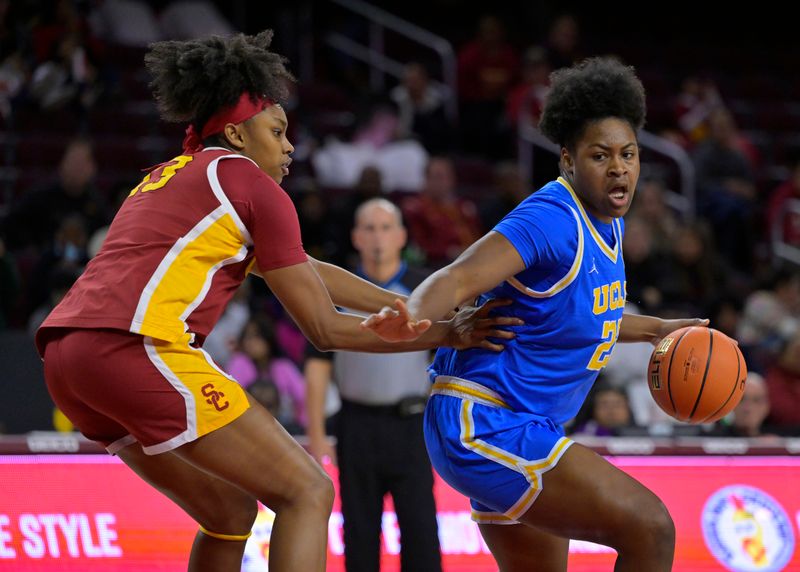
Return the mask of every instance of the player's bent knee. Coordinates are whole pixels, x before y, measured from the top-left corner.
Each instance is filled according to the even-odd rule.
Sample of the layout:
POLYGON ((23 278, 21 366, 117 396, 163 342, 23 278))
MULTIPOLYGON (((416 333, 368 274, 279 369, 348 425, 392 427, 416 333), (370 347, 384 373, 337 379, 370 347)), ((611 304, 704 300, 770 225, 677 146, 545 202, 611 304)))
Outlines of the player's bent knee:
POLYGON ((332 481, 327 474, 322 473, 307 482, 303 488, 300 501, 307 506, 318 510, 328 515, 332 509, 334 497, 334 489, 332 481))
POLYGON ((248 534, 254 523, 258 513, 258 504, 253 498, 243 498, 237 499, 231 499, 220 505, 218 509, 198 520, 201 530, 209 535, 223 535, 240 536, 248 534))
POLYGON ((301 510, 305 512, 314 511, 328 516, 333 508, 334 490, 332 481, 326 474, 321 471, 310 476, 306 475, 301 483, 298 483, 278 497, 273 497, 267 500, 261 499, 264 504, 277 513, 287 510, 301 510))
POLYGON ((654 536, 657 543, 665 549, 668 549, 670 553, 674 550, 676 531, 674 522, 666 507, 661 503, 661 510, 657 511, 653 516, 653 522, 651 526, 651 532, 654 536))
POLYGON ((645 510, 640 511, 636 526, 639 538, 638 542, 646 545, 653 554, 671 555, 674 550, 676 532, 674 522, 665 505, 660 502, 654 503, 645 510))

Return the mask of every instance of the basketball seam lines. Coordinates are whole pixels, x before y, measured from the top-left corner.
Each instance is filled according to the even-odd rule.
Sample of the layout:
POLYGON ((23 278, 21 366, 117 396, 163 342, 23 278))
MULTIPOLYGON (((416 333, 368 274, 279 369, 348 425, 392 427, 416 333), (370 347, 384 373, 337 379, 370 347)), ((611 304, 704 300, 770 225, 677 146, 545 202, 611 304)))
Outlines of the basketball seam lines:
POLYGON ((675 343, 675 346, 670 357, 669 364, 667 371, 667 387, 671 405, 673 410, 673 414, 677 416, 678 412, 676 407, 674 401, 671 390, 671 369, 674 357, 682 340, 685 336, 690 330, 688 330, 679 337, 675 343))
POLYGON ((709 419, 713 419, 727 404, 733 396, 739 384, 739 375, 741 372, 741 360, 739 360, 738 351, 736 356, 737 362, 737 372, 732 390, 725 402, 711 415, 710 415, 703 420, 703 423, 707 422, 709 419))
POLYGON ((709 347, 707 361, 703 377, 699 391, 693 408, 689 416, 690 421, 694 415, 699 405, 707 378, 708 373, 710 366, 710 362, 712 358, 713 344, 713 331, 709 330, 709 347))

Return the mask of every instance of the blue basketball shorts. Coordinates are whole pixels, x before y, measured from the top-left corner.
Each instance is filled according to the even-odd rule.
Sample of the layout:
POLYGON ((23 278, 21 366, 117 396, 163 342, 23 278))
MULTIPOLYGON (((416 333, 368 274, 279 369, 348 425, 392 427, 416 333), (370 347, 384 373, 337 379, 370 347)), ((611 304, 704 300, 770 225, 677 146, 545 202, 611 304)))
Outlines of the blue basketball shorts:
POLYGON ((563 428, 547 417, 530 413, 512 411, 495 392, 479 384, 450 376, 437 376, 426 408, 424 427, 426 444, 434 468, 450 486, 470 498, 473 520, 479 523, 500 524, 514 524, 532 505, 543 488, 543 474, 554 468, 573 441, 564 436, 563 428))

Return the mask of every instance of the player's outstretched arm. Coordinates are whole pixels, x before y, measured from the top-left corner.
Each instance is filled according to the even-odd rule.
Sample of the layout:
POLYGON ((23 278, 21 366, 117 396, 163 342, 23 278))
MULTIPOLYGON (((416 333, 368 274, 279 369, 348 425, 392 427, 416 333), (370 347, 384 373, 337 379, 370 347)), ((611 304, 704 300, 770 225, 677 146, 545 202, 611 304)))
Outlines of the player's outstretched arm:
POLYGON ((680 328, 691 326, 708 326, 710 320, 697 318, 665 320, 657 317, 624 313, 620 328, 618 342, 649 342, 656 346, 663 337, 680 328))
POLYGON ((262 277, 307 338, 320 350, 344 350, 378 352, 397 352, 430 349, 440 346, 452 346, 460 349, 479 346, 486 337, 509 339, 514 337, 512 332, 498 330, 494 326, 516 325, 520 322, 515 318, 489 317, 477 312, 467 316, 456 316, 452 320, 434 322, 428 327, 417 327, 421 330, 415 340, 397 344, 384 341, 368 329, 361 327, 362 317, 337 311, 325 286, 310 262, 298 264, 262 273, 262 277))
MULTIPOLYGON (((451 324, 451 341, 447 345, 458 348, 480 347, 494 351, 502 351, 504 345, 490 342, 487 338, 513 339, 514 335, 509 331, 496 329, 500 325, 524 325, 523 321, 517 318, 491 316, 491 311, 495 308, 511 304, 512 300, 496 299, 487 302, 480 306, 463 306, 448 319, 451 324)), ((386 307, 379 312, 370 316, 361 323, 362 328, 372 331, 382 339, 391 342, 411 341, 417 339, 431 324, 430 320, 417 321, 410 317, 405 303, 398 299, 392 307, 386 307)))
POLYGON ((379 287, 338 266, 309 257, 309 261, 319 275, 333 302, 337 306, 359 311, 370 312, 378 312, 383 308, 391 305, 397 297, 405 301, 406 297, 379 287))
POLYGON ((451 310, 473 300, 480 294, 493 288, 508 278, 524 270, 526 266, 515 247, 501 234, 492 231, 473 244, 452 263, 434 273, 419 285, 408 298, 407 303, 400 308, 387 308, 365 320, 364 326, 374 331, 384 339, 391 341, 413 339, 408 336, 415 324, 439 320, 448 315, 451 310), (408 323, 406 328, 401 327, 404 316, 408 323))

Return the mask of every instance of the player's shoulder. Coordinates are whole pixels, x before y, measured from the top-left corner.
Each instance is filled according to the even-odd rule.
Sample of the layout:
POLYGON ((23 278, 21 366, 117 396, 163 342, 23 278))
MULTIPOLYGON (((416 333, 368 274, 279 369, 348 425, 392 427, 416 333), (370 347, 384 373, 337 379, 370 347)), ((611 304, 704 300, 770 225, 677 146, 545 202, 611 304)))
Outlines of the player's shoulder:
POLYGON ((248 194, 257 189, 259 193, 276 194, 282 195, 286 194, 280 185, 271 177, 262 171, 254 161, 242 155, 229 152, 218 156, 219 161, 216 167, 216 175, 226 194, 233 194, 237 195, 248 194))
POLYGON ((533 193, 521 202, 514 210, 518 215, 536 217, 537 219, 548 220, 552 222, 572 222, 574 218, 571 198, 569 193, 558 181, 552 181, 533 193))

